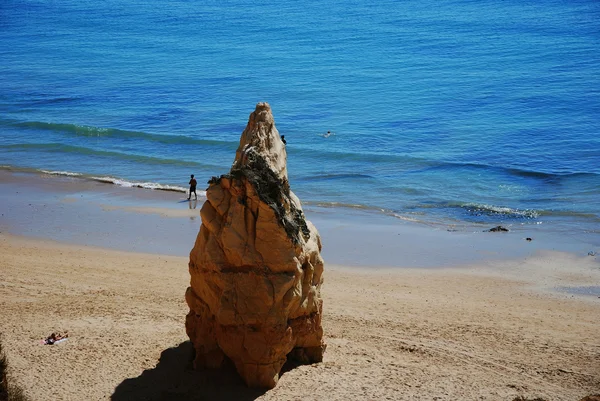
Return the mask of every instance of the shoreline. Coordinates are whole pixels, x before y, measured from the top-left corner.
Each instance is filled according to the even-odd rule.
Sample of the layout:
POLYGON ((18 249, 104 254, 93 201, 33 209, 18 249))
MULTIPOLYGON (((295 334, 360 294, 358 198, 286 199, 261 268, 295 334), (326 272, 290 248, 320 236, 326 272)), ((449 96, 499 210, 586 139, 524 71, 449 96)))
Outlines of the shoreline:
MULTIPOLYGON (((51 238, 61 242, 102 247, 111 249, 179 256, 187 256, 192 248, 201 223, 199 213, 205 199, 200 196, 197 201, 187 201, 184 193, 126 187, 74 177, 0 171, 0 198, 5 212, 0 216, 0 231, 36 238, 51 238)), ((585 237, 549 231, 539 226, 511 226, 508 233, 484 233, 484 226, 465 226, 454 228, 406 221, 367 211, 316 207, 304 205, 306 218, 315 224, 323 241, 323 256, 327 263, 350 266, 409 267, 432 268, 470 264, 492 260, 515 259, 531 257, 547 251, 561 251, 583 256, 600 251, 600 238, 591 234, 585 237), (526 241, 526 237, 532 237, 534 241, 526 241)))
MULTIPOLYGON (((540 236, 557 244, 563 244, 566 239, 571 245, 583 242, 600 249, 600 231, 597 227, 600 221, 595 214, 575 212, 564 212, 551 210, 517 209, 480 203, 468 203, 419 205, 417 209, 397 210, 382 208, 378 206, 350 203, 324 202, 297 193, 300 197, 307 215, 324 216, 328 219, 354 219, 365 217, 367 224, 371 219, 380 224, 410 225, 414 227, 423 227, 443 231, 472 233, 484 231, 501 224, 513 231, 524 233, 524 237, 540 236)), ((32 176, 50 179, 55 178, 57 182, 68 180, 81 183, 82 188, 93 188, 114 187, 129 193, 131 198, 143 202, 150 200, 163 200, 160 206, 164 208, 167 215, 172 211, 174 205, 164 202, 179 196, 184 199, 188 187, 149 181, 138 181, 99 174, 94 175, 67 171, 56 171, 4 165, 0 167, 0 182, 11 176, 32 176)), ((205 191, 199 190, 199 195, 205 197, 205 191)))
POLYGON ((457 268, 420 269, 361 268, 332 265, 326 266, 323 290, 324 308, 323 325, 328 346, 323 363, 287 369, 273 390, 248 389, 232 369, 196 371, 191 368, 192 350, 184 329, 184 317, 188 310, 183 297, 189 281, 186 257, 127 252, 13 236, 5 233, 0 234, 0 250, 5 264, 0 272, 1 330, 13 378, 33 400, 54 399, 69 400, 92 399, 130 400, 167 399, 193 400, 206 398, 220 400, 366 399, 513 400, 517 397, 548 400, 577 400, 600 389, 596 315, 600 314, 600 298, 553 291, 558 286, 573 286, 600 281, 600 270, 593 260, 559 252, 517 261, 506 260, 457 268), (40 345, 40 339, 53 331, 69 331, 69 341, 55 346, 40 345), (50 373, 59 368, 60 381, 50 373))

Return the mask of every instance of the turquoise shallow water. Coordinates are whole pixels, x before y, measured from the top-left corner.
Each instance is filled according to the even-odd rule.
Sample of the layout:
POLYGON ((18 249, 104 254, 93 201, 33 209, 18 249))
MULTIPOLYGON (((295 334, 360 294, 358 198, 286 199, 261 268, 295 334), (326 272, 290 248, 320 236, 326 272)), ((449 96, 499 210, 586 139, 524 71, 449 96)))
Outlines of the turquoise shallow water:
POLYGON ((600 233, 600 4, 596 1, 440 1, 433 7, 426 1, 336 2, 254 2, 122 1, 88 2, 37 0, 7 0, 0 7, 0 164, 5 169, 41 170, 154 188, 183 189, 191 172, 202 180, 227 172, 249 114, 259 100, 271 103, 279 131, 286 136, 291 186, 308 207, 357 208, 389 216, 449 226, 479 224, 538 225, 565 232, 600 233))

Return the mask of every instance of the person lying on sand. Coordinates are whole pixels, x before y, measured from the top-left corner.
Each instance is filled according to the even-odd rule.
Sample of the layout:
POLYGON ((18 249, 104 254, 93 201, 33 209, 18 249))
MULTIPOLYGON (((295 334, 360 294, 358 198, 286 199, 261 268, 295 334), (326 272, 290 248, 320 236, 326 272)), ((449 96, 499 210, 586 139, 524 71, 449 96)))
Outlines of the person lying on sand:
POLYGON ((43 344, 48 345, 53 345, 58 342, 64 340, 68 338, 68 332, 64 332, 66 333, 64 335, 60 333, 55 333, 53 332, 50 336, 43 340, 42 341, 43 344))

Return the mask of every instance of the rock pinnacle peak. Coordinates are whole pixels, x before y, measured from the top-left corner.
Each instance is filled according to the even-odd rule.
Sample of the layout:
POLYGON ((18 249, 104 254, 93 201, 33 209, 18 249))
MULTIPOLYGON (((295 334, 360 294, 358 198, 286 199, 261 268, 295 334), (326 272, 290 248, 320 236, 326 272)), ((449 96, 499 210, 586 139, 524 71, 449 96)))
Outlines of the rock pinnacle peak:
POLYGON ((249 163, 253 156, 257 155, 264 159, 268 166, 279 178, 287 180, 287 155, 285 146, 276 127, 270 105, 265 102, 257 104, 254 112, 250 113, 248 123, 240 138, 240 142, 236 153, 236 157, 232 167, 232 171, 242 169, 249 163))

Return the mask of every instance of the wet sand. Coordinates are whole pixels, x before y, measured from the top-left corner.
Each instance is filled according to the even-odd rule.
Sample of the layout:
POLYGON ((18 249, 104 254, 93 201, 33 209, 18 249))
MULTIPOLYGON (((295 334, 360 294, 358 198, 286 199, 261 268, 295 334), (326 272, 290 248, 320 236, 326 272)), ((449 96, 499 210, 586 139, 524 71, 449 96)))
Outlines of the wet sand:
MULTIPOLYGON (((199 213, 205 198, 188 201, 186 194, 174 192, 125 187, 77 178, 0 171, 0 231, 29 237, 48 238, 63 242, 122 250, 180 256, 187 256, 193 245, 201 223, 199 213)), ((584 256, 592 250, 600 251, 600 237, 591 235, 572 237, 546 230, 540 226, 515 224, 508 233, 488 233, 482 231, 492 227, 478 225, 454 227, 429 225, 402 220, 369 211, 320 208, 304 205, 305 214, 318 228, 324 245, 323 254, 326 262, 349 266, 426 267, 458 266, 487 261, 531 257, 545 251, 562 251, 584 256), (527 236, 534 239, 530 242, 526 241, 527 236)))
POLYGON ((522 233, 450 233, 426 227, 370 220, 357 214, 352 221, 318 212, 306 212, 322 233, 327 264, 323 289, 325 338, 328 346, 323 363, 286 369, 275 389, 267 391, 246 388, 230 368, 219 371, 192 371, 190 364, 192 351, 184 330, 185 304, 184 293, 189 281, 186 259, 200 224, 197 210, 179 202, 184 194, 159 194, 91 183, 87 188, 78 181, 39 177, 22 179, 0 179, 2 207, 0 225, 0 328, 11 365, 11 374, 33 400, 194 400, 205 399, 318 400, 427 399, 450 400, 512 400, 518 396, 551 400, 577 400, 590 393, 600 393, 598 321, 600 314, 600 264, 597 257, 551 250, 556 244, 537 239, 532 244, 523 240, 522 233), (69 340, 56 346, 40 345, 40 339, 55 331, 69 330, 69 340))

